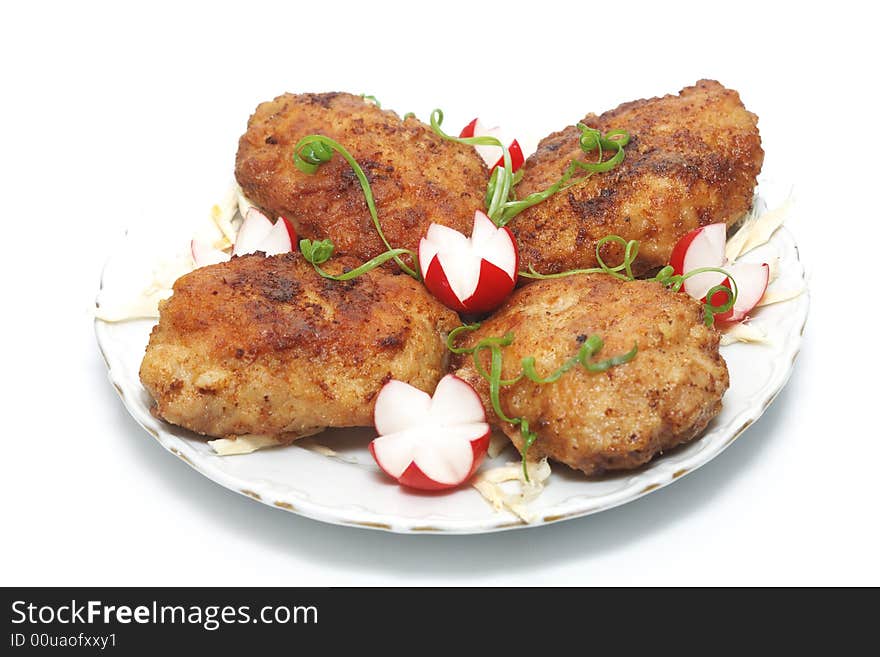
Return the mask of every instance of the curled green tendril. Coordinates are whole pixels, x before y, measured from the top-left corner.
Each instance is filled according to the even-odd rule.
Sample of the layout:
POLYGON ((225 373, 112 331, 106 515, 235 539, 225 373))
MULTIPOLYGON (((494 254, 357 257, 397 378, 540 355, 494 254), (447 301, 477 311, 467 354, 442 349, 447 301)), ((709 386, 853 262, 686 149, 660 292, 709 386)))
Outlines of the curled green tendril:
POLYGON ((628 240, 616 235, 609 235, 598 240, 595 250, 599 267, 572 270, 551 274, 540 274, 531 265, 528 271, 519 272, 518 275, 525 278, 543 280, 561 278, 574 275, 593 274, 605 273, 621 280, 634 280, 634 275, 632 271, 632 265, 637 257, 640 244, 638 240, 628 240), (622 262, 614 267, 609 266, 601 256, 601 249, 610 242, 616 243, 623 247, 624 255, 622 262))
POLYGON ((369 101, 373 103, 377 107, 381 109, 381 103, 375 96, 362 93, 360 95, 365 101, 369 101))
POLYGON ((630 351, 598 362, 585 362, 586 355, 580 356, 580 362, 583 367, 592 372, 603 372, 613 367, 623 364, 632 360, 638 354, 638 344, 635 342, 630 351))
POLYGON ((637 344, 628 352, 605 360, 596 362, 591 359, 603 348, 604 342, 598 335, 591 336, 584 341, 576 355, 569 359, 561 366, 546 377, 539 376, 535 368, 535 358, 531 356, 522 359, 520 374, 510 379, 502 379, 503 359, 502 348, 512 344, 514 337, 513 333, 509 332, 503 336, 494 336, 481 339, 473 348, 455 347, 456 336, 466 331, 470 332, 480 328, 480 323, 457 327, 448 335, 446 343, 451 352, 458 354, 471 354, 475 368, 481 377, 488 382, 490 400, 494 411, 499 420, 519 427, 523 443, 521 451, 524 478, 528 483, 527 456, 529 449, 537 439, 537 434, 530 430, 528 420, 522 417, 508 417, 501 407, 500 396, 501 388, 511 386, 526 378, 537 384, 547 384, 556 382, 567 372, 578 364, 592 372, 601 372, 631 360, 636 356, 638 349, 637 344), (489 371, 483 364, 481 354, 485 351, 489 351, 489 371))
POLYGON ((604 135, 599 131, 588 127, 582 124, 578 124, 581 134, 579 141, 581 149, 586 153, 599 149, 599 155, 596 162, 590 162, 575 160, 571 162, 559 180, 547 188, 539 192, 534 192, 519 200, 512 200, 505 204, 505 208, 502 218, 502 225, 506 224, 521 212, 544 201, 555 194, 566 189, 572 185, 581 182, 593 174, 609 171, 622 162, 625 156, 624 148, 628 143, 630 138, 628 132, 621 130, 610 131, 604 135), (605 149, 615 150, 615 155, 607 160, 603 160, 605 149), (582 170, 588 173, 572 182, 573 175, 582 170))
POLYGON ((677 284, 677 286, 673 283, 668 283, 674 275, 674 268, 670 265, 666 265, 658 271, 654 278, 657 281, 668 287, 672 287, 676 292, 680 289, 682 281, 677 284))
POLYGON ((530 430, 529 421, 525 418, 519 418, 519 423, 523 444, 522 465, 524 476, 526 482, 530 481, 528 474, 526 456, 527 452, 537 439, 538 437, 537 433, 530 430))
MULTIPOLYGON (((632 265, 638 256, 639 240, 627 240, 617 235, 610 235, 598 240, 596 247, 596 258, 600 266, 593 268, 570 270, 553 274, 539 274, 531 265, 528 272, 519 272, 518 275, 524 278, 546 280, 586 274, 607 274, 624 281, 636 280, 632 270, 632 265), (610 241, 623 247, 624 255, 622 262, 614 267, 608 266, 601 255, 601 248, 610 241)), ((726 313, 734 306, 738 293, 737 285, 733 277, 725 269, 710 267, 698 268, 681 275, 675 274, 672 266, 666 265, 650 280, 657 281, 676 292, 680 290, 686 279, 702 273, 715 272, 723 274, 730 282, 730 286, 718 285, 709 290, 703 303, 704 313, 704 320, 707 326, 713 326, 716 315, 726 313), (722 292, 725 296, 725 303, 715 304, 713 298, 722 292)))
POLYGON ((735 301, 736 293, 726 286, 720 285, 715 285, 707 293, 704 305, 704 321, 707 326, 713 326, 716 315, 724 313, 731 309, 735 301), (719 293, 724 293, 726 299, 724 303, 717 305, 712 302, 714 296, 719 293))
POLYGON ((657 281, 676 292, 680 290, 686 280, 699 274, 711 272, 723 274, 730 283, 730 287, 723 285, 713 286, 706 294, 703 304, 705 325, 714 326, 715 316, 729 311, 734 305, 738 295, 738 287, 734 278, 725 269, 713 267, 704 267, 695 269, 683 274, 675 274, 673 266, 667 265, 660 270, 652 280, 657 281), (713 297, 722 292, 725 296, 724 303, 714 304, 713 297))
POLYGON ((330 240, 312 241, 304 238, 299 244, 301 253, 307 261, 311 263, 318 274, 325 278, 337 281, 345 281, 353 279, 382 265, 396 256, 413 254, 410 250, 402 248, 390 250, 373 258, 356 268, 338 275, 331 274, 323 270, 320 266, 330 258, 334 249, 334 245, 330 240))
POLYGON ((464 332, 471 332, 480 328, 481 323, 477 322, 472 324, 466 324, 455 328, 449 333, 446 339, 446 346, 449 351, 457 355, 467 353, 471 353, 472 349, 456 347, 455 342, 459 335, 464 332))
MULTIPOLYGON (((388 252, 395 252, 390 258, 407 274, 417 280, 421 280, 419 273, 404 262, 399 256, 398 250, 393 248, 386 238, 380 224, 370 184, 365 173, 362 168, 346 148, 332 138, 321 135, 310 135, 301 139, 294 147, 294 164, 301 171, 310 175, 316 173, 321 164, 328 162, 332 159, 334 151, 339 153, 346 161, 354 172, 361 186, 372 221, 377 232, 388 252)), ((408 250, 403 252, 412 255, 408 250)))
POLYGON ((622 280, 635 280, 631 267, 638 254, 639 246, 639 241, 635 240, 626 240, 620 236, 610 235, 598 240, 596 247, 596 253, 597 261, 604 272, 622 280), (622 246, 624 250, 624 257, 622 263, 614 267, 609 267, 604 261, 601 255, 601 250, 605 245, 605 244, 612 242, 622 246), (621 270, 625 271, 625 274, 620 274, 621 270))
POLYGON ((308 136, 298 143, 294 151, 294 163, 297 168, 307 174, 311 175, 317 172, 320 165, 327 162, 332 158, 334 150, 329 144, 322 140, 311 140, 308 136))
POLYGON ((623 161, 625 157, 624 147, 629 143, 630 137, 628 132, 624 130, 616 130, 610 131, 604 135, 599 130, 589 127, 582 123, 576 124, 581 133, 579 140, 580 147, 586 154, 598 149, 598 157, 596 162, 576 161, 572 163, 576 166, 591 173, 598 173, 610 171, 623 161), (607 160, 603 160, 605 150, 614 150, 615 154, 607 160))
POLYGON ((633 359, 638 351, 637 342, 629 352, 602 361, 592 362, 591 358, 603 348, 605 342, 597 335, 592 335, 583 344, 576 355, 567 360, 563 365, 546 377, 541 377, 535 369, 535 358, 530 356, 522 360, 522 367, 524 375, 532 381, 539 384, 553 383, 558 380, 568 371, 579 364, 590 372, 600 372, 605 371, 614 366, 625 363, 633 359))

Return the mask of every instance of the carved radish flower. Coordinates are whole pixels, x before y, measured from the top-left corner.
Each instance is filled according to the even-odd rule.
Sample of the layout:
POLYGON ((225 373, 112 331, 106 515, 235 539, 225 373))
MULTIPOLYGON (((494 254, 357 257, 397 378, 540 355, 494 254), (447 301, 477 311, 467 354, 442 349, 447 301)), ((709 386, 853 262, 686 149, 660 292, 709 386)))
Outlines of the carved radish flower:
POLYGON ((490 428, 487 422, 484 407, 476 391, 462 379, 450 374, 441 379, 432 396, 404 382, 392 380, 385 384, 377 396, 374 414, 375 428, 380 435, 369 444, 370 451, 377 463, 384 472, 404 486, 425 490, 440 490, 456 487, 471 477, 482 461, 487 451, 490 438, 490 428))
POLYGON ((467 237, 456 230, 437 224, 432 224, 419 244, 419 260, 425 285, 446 306, 460 313, 479 314, 490 312, 500 306, 513 290, 516 283, 518 263, 518 251, 514 237, 508 228, 496 226, 483 212, 476 211, 471 237, 467 237))

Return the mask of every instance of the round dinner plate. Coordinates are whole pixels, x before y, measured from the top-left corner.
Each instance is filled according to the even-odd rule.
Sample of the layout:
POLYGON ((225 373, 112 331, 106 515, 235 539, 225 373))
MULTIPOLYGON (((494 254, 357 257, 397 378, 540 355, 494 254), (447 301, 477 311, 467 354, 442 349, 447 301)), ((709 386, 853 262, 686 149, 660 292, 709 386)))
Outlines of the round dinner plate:
MULTIPOLYGON (((590 480, 560 464, 552 464, 553 472, 540 496, 529 504, 530 524, 508 511, 497 511, 470 485, 444 494, 422 494, 406 491, 381 473, 366 448, 374 434, 371 429, 326 430, 312 439, 334 451, 333 457, 294 445, 262 450, 247 455, 217 456, 203 437, 156 419, 150 412, 151 400, 137 376, 154 319, 112 323, 96 320, 97 339, 109 369, 109 377, 131 415, 164 448, 213 481, 263 504, 325 522, 397 532, 449 533, 478 533, 537 526, 588 515, 629 502, 671 483, 717 456, 759 418, 788 380, 800 347, 809 304, 808 292, 786 302, 766 306, 755 311, 752 323, 766 334, 766 343, 736 343, 720 348, 730 371, 730 387, 723 398, 723 409, 700 438, 664 454, 638 470, 590 480)), ((156 254, 132 232, 104 269, 98 301, 135 293, 143 287, 143 273, 156 254)), ((779 256, 779 277, 773 284, 783 289, 805 288, 804 272, 793 236, 784 227, 777 230, 769 242, 743 256, 743 260, 761 262, 779 256)), ((481 466, 486 469, 517 460, 519 455, 511 447, 481 466)), ((768 197, 772 208, 782 199, 768 197)))

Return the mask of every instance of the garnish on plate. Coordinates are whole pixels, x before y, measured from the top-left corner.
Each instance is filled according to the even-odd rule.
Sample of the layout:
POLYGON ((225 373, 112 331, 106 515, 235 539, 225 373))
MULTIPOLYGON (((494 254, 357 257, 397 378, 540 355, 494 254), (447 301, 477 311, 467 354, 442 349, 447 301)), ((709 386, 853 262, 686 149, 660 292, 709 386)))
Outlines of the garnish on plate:
POLYGON ((389 250, 355 268, 336 275, 326 272, 320 265, 326 262, 333 255, 334 245, 330 239, 316 240, 302 239, 299 244, 300 251, 305 259, 312 264, 316 272, 322 277, 337 281, 345 281, 353 279, 382 265, 388 261, 401 255, 414 255, 410 250, 401 248, 389 250))
POLYGON ((282 435, 271 435, 249 434, 209 440, 208 444, 218 456, 231 456, 248 454, 258 450, 274 447, 289 445, 295 440, 322 432, 324 427, 317 427, 313 429, 282 435))
POLYGON ((484 213, 476 211, 471 236, 467 237, 456 230, 437 224, 432 224, 419 246, 419 260, 425 285, 432 294, 448 307, 460 313, 481 314, 494 310, 504 302, 516 285, 518 262, 518 251, 515 238, 507 227, 496 227, 484 213))
POLYGON ((502 379, 503 359, 503 348, 513 343, 515 337, 512 333, 484 338, 471 348, 455 347, 455 341, 462 332, 477 330, 482 324, 476 323, 458 327, 450 332, 447 338, 447 347, 454 354, 472 354, 474 366, 479 375, 488 382, 490 399, 494 411, 499 420, 519 427, 524 443, 521 453, 524 478, 528 482, 527 457, 528 450, 538 437, 537 433, 530 429, 528 419, 521 417, 508 417, 500 406, 500 388, 511 386, 517 383, 524 377, 537 384, 548 384, 556 382, 567 372, 578 364, 590 372, 602 372, 632 360, 637 355, 638 349, 637 343, 629 352, 599 361, 591 360, 603 348, 603 341, 599 335, 593 335, 585 338, 577 352, 557 369, 542 377, 535 369, 535 358, 527 357, 522 359, 520 373, 509 379, 502 379), (485 351, 489 351, 489 371, 485 368, 481 354, 485 351))
MULTIPOLYGON (((459 134, 459 138, 467 138, 487 136, 494 137, 503 142, 500 128, 496 127, 487 129, 478 118, 474 118, 471 122, 466 125, 459 134)), ((484 145, 476 145, 475 148, 490 169, 504 166, 504 157, 497 147, 484 145)), ((516 173, 524 163, 524 156, 518 141, 514 138, 506 149, 510 154, 511 158, 512 172, 516 173)))
POLYGON ((296 243, 296 232, 291 223, 282 216, 273 224, 270 219, 256 208, 252 206, 247 210, 243 221, 235 237, 231 254, 199 239, 193 239, 191 243, 191 252, 194 264, 197 268, 227 261, 232 257, 261 252, 268 256, 277 255, 290 252, 296 243))
POLYGON ((535 515, 527 506, 541 494, 551 474, 551 468, 545 456, 537 461, 528 462, 525 475, 520 463, 509 463, 503 466, 486 469, 476 474, 472 482, 473 486, 496 511, 507 509, 516 515, 527 524, 535 521, 535 515), (518 486, 518 492, 507 490, 508 486, 518 486))
MULTIPOLYGON (((661 269, 652 279, 678 292, 691 279, 713 275, 708 284, 700 286, 695 285, 685 290, 703 304, 706 325, 712 326, 716 319, 731 321, 731 317, 741 317, 735 313, 738 294, 738 288, 732 273, 717 266, 702 266, 683 273, 677 272, 676 267, 669 265, 661 269), (696 290, 701 291, 697 297, 696 290)), ((638 254, 640 243, 636 240, 626 240, 616 235, 609 235, 597 241, 596 248, 596 257, 599 267, 573 270, 551 274, 540 274, 532 268, 527 272, 519 272, 520 277, 541 280, 588 274, 606 274, 625 281, 635 281, 632 265, 638 254), (621 263, 613 267, 607 265, 601 255, 601 248, 608 243, 615 243, 623 247, 624 255, 621 263)), ((750 286, 747 299, 751 300, 754 286, 750 286)), ((747 268, 741 268, 741 272, 750 273, 747 268)))
POLYGON ((529 271, 520 271, 519 276, 524 278, 542 280, 560 278, 575 275, 603 273, 622 280, 634 280, 632 265, 638 254, 639 244, 637 240, 626 240, 616 235, 608 235, 598 240, 596 247, 596 256, 599 267, 572 270, 551 274, 543 274, 536 271, 530 266, 529 271), (601 254, 602 248, 609 243, 617 243, 624 249, 624 256, 621 263, 613 267, 607 265, 601 254))
MULTIPOLYGON (((415 257, 409 250, 393 248, 385 236, 380 223, 370 183, 363 169, 347 149, 332 138, 321 135, 310 135, 300 139, 294 147, 294 163, 299 170, 310 175, 316 173, 320 165, 330 161, 335 152, 342 156, 354 172, 361 186, 375 230, 388 250, 365 264, 374 263, 377 259, 386 258, 378 264, 374 264, 360 273, 367 271, 390 259, 394 260, 401 270, 415 279, 420 280, 417 264, 414 270, 399 257, 405 254, 415 257)), ((323 262, 332 255, 332 242, 330 242, 330 252, 327 257, 317 263, 313 260, 309 260, 321 274, 317 265, 323 262)), ((320 255, 326 251, 326 247, 321 247, 320 255)), ((331 278, 322 272, 325 277, 331 278)))
POLYGON ((578 144, 585 155, 597 150, 598 156, 595 162, 572 160, 565 172, 557 182, 542 191, 532 193, 522 199, 516 199, 514 188, 520 177, 514 167, 513 148, 505 146, 497 137, 487 134, 468 137, 453 137, 442 130, 443 111, 437 108, 431 113, 430 122, 433 131, 444 139, 477 147, 496 147, 502 150, 502 164, 493 167, 486 193, 486 213, 497 226, 505 226, 519 213, 545 200, 551 196, 584 179, 585 175, 571 181, 577 172, 586 172, 586 177, 598 173, 610 171, 624 160, 625 154, 624 148, 629 142, 629 133, 624 130, 613 130, 604 134, 581 123, 577 125, 581 133, 578 144), (613 157, 605 159, 605 151, 614 151, 613 157))
POLYGON ((432 396, 414 386, 393 379, 384 385, 376 398, 374 416, 376 429, 379 436, 370 443, 369 449, 377 463, 384 472, 404 486, 424 490, 442 490, 456 487, 471 477, 482 461, 489 445, 491 432, 480 397, 469 384, 449 373, 440 380, 432 396))
POLYGON ((726 224, 718 223, 699 228, 683 236, 674 247, 670 259, 670 264, 659 272, 656 278, 676 289, 682 288, 691 296, 707 305, 707 312, 711 312, 714 320, 723 324, 735 323, 745 319, 762 298, 768 286, 770 270, 767 263, 730 262, 725 258, 726 224), (718 297, 726 294, 728 303, 720 303, 718 297))

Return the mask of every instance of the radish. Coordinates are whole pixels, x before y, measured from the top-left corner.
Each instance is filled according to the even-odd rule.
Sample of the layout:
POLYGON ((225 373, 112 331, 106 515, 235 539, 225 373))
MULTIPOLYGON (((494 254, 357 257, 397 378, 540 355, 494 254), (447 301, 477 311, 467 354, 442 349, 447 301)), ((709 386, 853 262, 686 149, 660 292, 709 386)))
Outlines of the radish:
POLYGON ((468 383, 450 373, 439 382, 432 396, 402 381, 392 380, 385 384, 376 398, 374 421, 379 436, 370 443, 370 451, 380 468, 403 486, 425 490, 441 490, 456 487, 471 477, 482 461, 487 451, 490 439, 490 428, 486 420, 485 410, 478 394, 468 383))
MULTIPOLYGON (((722 268, 725 264, 724 251, 726 243, 726 224, 718 223, 702 227, 688 233, 678 241, 673 249, 669 263, 674 269, 676 274, 684 274, 699 268, 708 267, 722 268)), ((683 287, 688 294, 697 299, 703 299, 710 288, 723 283, 725 275, 715 272, 707 272, 692 276, 685 281, 683 287)))
POLYGON ((279 222, 283 222, 288 234, 289 239, 291 244, 291 251, 298 243, 298 236, 296 230, 293 225, 291 221, 284 217, 279 216, 277 223, 279 222))
POLYGON ((254 250, 264 252, 266 256, 272 256, 290 252, 296 242, 295 237, 295 233, 289 221, 280 216, 274 225, 254 250))
MULTIPOLYGON (((279 217, 274 225, 266 216, 254 207, 250 207, 236 237, 232 255, 239 256, 262 251, 267 256, 278 255, 292 251, 297 241, 295 229, 285 217, 279 217)), ((230 260, 230 255, 199 240, 192 240, 191 247, 193 260, 197 268, 220 263, 230 260)))
MULTIPOLYGON (((726 235, 726 223, 716 223, 696 229, 683 236, 676 244, 672 252, 669 264, 673 267, 675 274, 681 275, 702 267, 714 267, 724 269, 734 279, 737 289, 737 298, 731 310, 715 315, 715 321, 722 324, 730 324, 742 321, 761 300, 769 283, 769 265, 753 263, 728 263, 725 257, 726 235)), ((705 303, 707 294, 711 288, 719 285, 732 288, 729 278, 720 272, 704 272, 686 279, 682 287, 690 296, 705 303)), ((712 299, 712 304, 721 305, 726 301, 725 295, 719 291, 712 299)))
MULTIPOLYGON (((463 128, 459 136, 463 138, 490 136, 498 138, 503 144, 504 140, 501 136, 500 128, 496 127, 487 130, 477 117, 463 128)), ((474 145, 475 149, 491 170, 504 164, 503 152, 499 157, 499 147, 488 145, 474 145)), ((514 139, 508 147, 512 164, 512 172, 516 172, 524 163, 523 153, 518 141, 514 139)))
POLYGON ((229 260, 230 256, 223 251, 203 241, 194 238, 191 243, 191 253, 194 264, 198 268, 220 263, 229 260))
POLYGON ((467 237, 456 230, 437 224, 431 224, 425 237, 421 239, 419 246, 419 260, 425 285, 444 305, 458 312, 469 314, 482 314, 496 309, 511 293, 515 287, 518 267, 518 251, 514 237, 507 227, 496 227, 484 212, 476 211, 471 237, 467 237))
MULTIPOLYGON (((748 314, 760 301, 769 285, 770 269, 768 264, 738 262, 724 267, 735 281, 737 288, 737 298, 732 308, 724 313, 720 313, 715 316, 715 321, 722 324, 731 324, 739 322, 746 318, 748 314)), ((717 305, 725 303, 726 298, 718 298, 717 305)), ((726 278, 723 284, 727 287, 732 287, 726 278)), ((717 294, 721 297, 722 293, 717 294)), ((713 303, 717 302, 714 298, 713 303)))
POLYGON ((232 254, 238 256, 250 253, 257 251, 260 244, 269 234, 273 227, 272 222, 261 212, 254 207, 250 207, 247 212, 236 239, 232 254))
POLYGON ((294 246, 297 242, 296 232, 289 220, 280 216, 274 224, 262 213, 252 206, 248 211, 237 236, 232 255, 243 255, 262 251, 267 256, 282 254, 294 250, 294 246))

